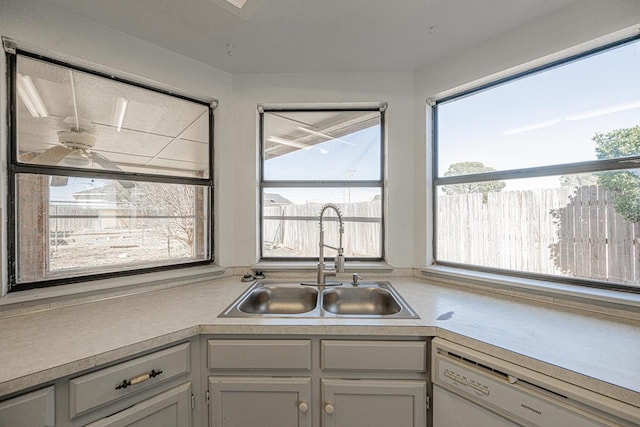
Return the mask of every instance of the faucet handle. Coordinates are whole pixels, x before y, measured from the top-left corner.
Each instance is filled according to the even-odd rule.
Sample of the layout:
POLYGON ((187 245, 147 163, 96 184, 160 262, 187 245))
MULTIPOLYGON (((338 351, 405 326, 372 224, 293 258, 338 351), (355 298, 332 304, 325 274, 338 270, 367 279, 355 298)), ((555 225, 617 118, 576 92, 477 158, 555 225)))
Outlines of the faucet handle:
POLYGON ((363 279, 362 278, 358 273, 353 273, 352 278, 352 286, 357 287, 359 284, 359 279, 363 279))
POLYGON ((345 263, 345 258, 343 254, 339 253, 335 258, 335 268, 336 272, 340 273, 344 273, 345 263))

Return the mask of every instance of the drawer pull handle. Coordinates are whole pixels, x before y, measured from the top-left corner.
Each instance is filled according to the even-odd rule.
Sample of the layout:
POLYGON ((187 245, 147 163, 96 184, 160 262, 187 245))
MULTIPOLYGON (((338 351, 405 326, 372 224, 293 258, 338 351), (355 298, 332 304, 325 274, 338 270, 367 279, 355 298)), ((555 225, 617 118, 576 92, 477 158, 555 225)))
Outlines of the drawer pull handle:
POLYGON ((154 369, 148 373, 143 374, 127 380, 124 380, 119 384, 115 387, 116 390, 125 389, 130 386, 138 384, 160 375, 164 372, 161 370, 156 370, 154 369))

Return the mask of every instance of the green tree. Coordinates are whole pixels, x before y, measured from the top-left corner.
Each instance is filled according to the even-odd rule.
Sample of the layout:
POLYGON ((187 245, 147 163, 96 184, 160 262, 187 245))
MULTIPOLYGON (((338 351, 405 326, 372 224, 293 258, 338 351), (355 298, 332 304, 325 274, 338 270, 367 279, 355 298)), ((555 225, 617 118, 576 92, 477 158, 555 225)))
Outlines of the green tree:
POLYGON ((585 186, 598 185, 598 176, 591 173, 582 173, 584 174, 568 175, 564 175, 560 176, 560 186, 567 188, 579 188, 585 186))
MULTIPOLYGON (((443 192, 448 195, 476 193, 481 193, 483 198, 483 202, 487 203, 488 193, 501 191, 507 184, 502 181, 487 181, 485 182, 477 182, 454 184, 442 186, 443 192)), ((496 171, 493 167, 486 166, 481 162, 473 161, 468 162, 462 162, 451 164, 449 168, 443 176, 454 176, 471 174, 496 171)))
MULTIPOLYGON (((607 172, 598 174, 598 184, 608 190, 616 211, 627 220, 631 222, 640 222, 640 177, 637 171, 630 170, 626 171, 607 172)), ((620 129, 605 133, 598 133, 592 138, 596 145, 596 154, 598 159, 605 159, 635 156, 640 155, 640 125, 630 128, 620 129)))

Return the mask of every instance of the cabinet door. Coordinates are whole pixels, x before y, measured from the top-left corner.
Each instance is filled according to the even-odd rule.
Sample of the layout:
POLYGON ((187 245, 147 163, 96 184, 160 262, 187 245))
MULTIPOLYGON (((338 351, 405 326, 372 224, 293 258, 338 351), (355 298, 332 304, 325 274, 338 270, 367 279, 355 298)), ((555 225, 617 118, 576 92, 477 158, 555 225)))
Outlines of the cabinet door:
POLYGON ((191 426, 191 383, 186 383, 143 401, 125 410, 90 424, 86 427, 119 427, 123 426, 140 427, 187 427, 191 426))
POLYGON ((25 394, 21 396, 0 402, 0 427, 11 427, 15 426, 32 427, 54 426, 55 422, 54 405, 54 387, 52 386, 44 389, 25 394))
POLYGON ((426 427, 426 381, 378 380, 322 380, 322 418, 324 427, 389 427, 426 427))
POLYGON ((311 427, 311 409, 310 405, 311 387, 311 378, 266 378, 244 377, 209 377, 210 400, 210 414, 209 418, 211 427, 293 427, 297 426, 306 427, 311 427))

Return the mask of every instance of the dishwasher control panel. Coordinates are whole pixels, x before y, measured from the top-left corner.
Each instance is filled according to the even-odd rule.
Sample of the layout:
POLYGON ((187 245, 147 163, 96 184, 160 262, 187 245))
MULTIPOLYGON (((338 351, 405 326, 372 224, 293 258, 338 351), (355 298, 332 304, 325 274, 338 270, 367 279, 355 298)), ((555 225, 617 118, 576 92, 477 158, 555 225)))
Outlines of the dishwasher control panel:
POLYGON ((469 379, 466 375, 458 373, 456 370, 452 370, 445 368, 442 374, 443 376, 457 384, 465 386, 476 392, 476 394, 488 396, 490 393, 488 385, 484 384, 479 381, 473 379, 469 379))

